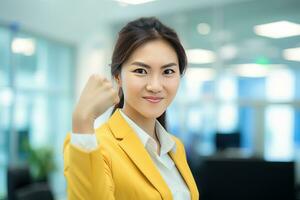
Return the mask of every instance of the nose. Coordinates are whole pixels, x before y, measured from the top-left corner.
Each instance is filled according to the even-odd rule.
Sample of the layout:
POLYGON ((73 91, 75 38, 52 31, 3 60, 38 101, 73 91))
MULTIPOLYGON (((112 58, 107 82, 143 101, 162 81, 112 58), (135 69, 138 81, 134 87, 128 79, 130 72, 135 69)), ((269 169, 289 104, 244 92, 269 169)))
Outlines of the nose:
POLYGON ((146 88, 149 92, 150 91, 154 93, 158 93, 161 92, 163 87, 162 88, 162 83, 160 79, 160 77, 156 76, 152 76, 154 77, 149 78, 146 88))

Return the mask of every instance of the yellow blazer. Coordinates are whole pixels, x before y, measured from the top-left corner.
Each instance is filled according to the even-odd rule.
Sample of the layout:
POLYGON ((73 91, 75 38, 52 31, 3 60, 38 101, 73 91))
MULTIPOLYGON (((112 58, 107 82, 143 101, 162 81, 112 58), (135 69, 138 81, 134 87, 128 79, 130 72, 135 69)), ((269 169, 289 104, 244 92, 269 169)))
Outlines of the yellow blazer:
MULTIPOLYGON (((67 182, 68 199, 73 200, 77 199, 86 200, 172 200, 172 194, 166 183, 160 174, 147 151, 136 134, 121 115, 120 111, 117 109, 107 122, 95 130, 97 139, 100 143, 99 148, 91 152, 86 152, 70 144, 70 134, 67 135, 64 145, 64 172, 67 182)), ((191 192, 191 200, 199 200, 199 195, 195 181, 187 163, 184 146, 180 140, 174 136, 172 136, 176 143, 177 147, 175 152, 169 153, 191 192)))

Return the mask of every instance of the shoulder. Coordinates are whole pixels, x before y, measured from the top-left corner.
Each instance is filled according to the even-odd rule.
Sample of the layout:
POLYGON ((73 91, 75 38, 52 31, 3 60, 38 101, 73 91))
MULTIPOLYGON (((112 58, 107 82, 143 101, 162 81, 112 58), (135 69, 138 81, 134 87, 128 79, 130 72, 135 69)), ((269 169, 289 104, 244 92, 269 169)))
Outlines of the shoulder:
POLYGON ((115 139, 110 128, 109 127, 108 123, 106 122, 102 124, 102 125, 95 129, 95 133, 98 140, 101 141, 111 141, 115 140, 115 139))
POLYGON ((176 143, 176 144, 180 144, 178 145, 183 146, 183 144, 181 140, 181 139, 170 133, 169 134, 176 143))
POLYGON ((176 149, 177 147, 179 151, 185 154, 185 147, 183 143, 180 138, 179 138, 175 136, 170 133, 169 134, 175 142, 176 144, 176 149))

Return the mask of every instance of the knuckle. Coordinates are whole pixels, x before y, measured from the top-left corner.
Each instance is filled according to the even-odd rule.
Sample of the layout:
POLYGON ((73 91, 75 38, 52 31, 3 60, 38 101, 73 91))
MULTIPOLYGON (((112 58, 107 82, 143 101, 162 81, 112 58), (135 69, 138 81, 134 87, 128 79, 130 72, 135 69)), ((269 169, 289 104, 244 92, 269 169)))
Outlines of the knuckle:
POLYGON ((92 74, 90 77, 93 79, 96 79, 100 76, 97 74, 92 74))
POLYGON ((112 85, 110 82, 104 82, 103 84, 106 89, 112 89, 113 86, 112 85))
POLYGON ((93 75, 93 79, 101 82, 105 79, 104 78, 102 75, 98 74, 93 74, 92 77, 93 75))
POLYGON ((99 82, 103 82, 104 81, 104 77, 100 75, 97 76, 97 81, 99 82))
POLYGON ((113 88, 113 86, 111 82, 108 82, 108 86, 111 88, 113 88))

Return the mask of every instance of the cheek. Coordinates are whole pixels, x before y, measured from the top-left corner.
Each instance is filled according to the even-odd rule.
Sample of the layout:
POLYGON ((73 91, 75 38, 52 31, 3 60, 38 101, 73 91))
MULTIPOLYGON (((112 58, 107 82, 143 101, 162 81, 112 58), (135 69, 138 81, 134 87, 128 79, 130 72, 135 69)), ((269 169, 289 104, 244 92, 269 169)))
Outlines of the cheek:
POLYGON ((133 96, 139 96, 140 91, 141 92, 143 85, 143 81, 135 77, 129 77, 123 81, 123 86, 122 84, 124 95, 125 97, 129 98, 133 96))
POLYGON ((174 78, 175 79, 168 80, 167 83, 167 88, 169 95, 173 97, 174 96, 176 95, 180 82, 180 79, 174 78))

